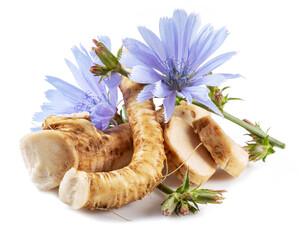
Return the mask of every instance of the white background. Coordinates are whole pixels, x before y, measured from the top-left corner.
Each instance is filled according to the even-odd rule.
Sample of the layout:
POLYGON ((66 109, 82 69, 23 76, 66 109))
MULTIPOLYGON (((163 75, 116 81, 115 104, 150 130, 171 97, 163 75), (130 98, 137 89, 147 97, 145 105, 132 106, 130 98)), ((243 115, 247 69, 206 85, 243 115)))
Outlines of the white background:
MULTIPOLYGON (((0 239, 90 239, 115 239, 119 237, 137 239, 172 238, 176 237, 190 239, 271 239, 276 238, 301 239, 301 204, 302 167, 301 146, 301 67, 302 45, 301 28, 302 16, 298 1, 262 1, 209 0, 197 1, 190 0, 156 1, 32 1, 0 1, 0 13, 1 35, 0 39, 1 115, 1 181, 0 214, 1 222, 0 239), (44 99, 44 92, 51 87, 44 80, 46 75, 56 76, 75 84, 73 77, 64 62, 64 57, 73 60, 70 48, 81 43, 88 48, 92 47, 91 39, 99 35, 107 35, 112 39, 114 53, 120 47, 122 39, 126 37, 140 38, 136 26, 143 25, 158 33, 158 22, 160 17, 171 16, 175 8, 182 8, 188 11, 198 13, 201 17, 203 24, 211 23, 218 28, 226 25, 230 34, 222 48, 216 54, 236 50, 239 54, 219 69, 220 72, 241 73, 246 79, 229 80, 226 85, 232 86, 229 92, 231 96, 242 98, 246 101, 229 103, 226 110, 238 117, 260 122, 264 129, 271 127, 269 134, 287 143, 287 148, 283 150, 277 149, 276 154, 268 157, 266 162, 251 163, 237 179, 232 178, 220 170, 202 187, 227 190, 223 204, 199 206, 201 210, 197 215, 164 217, 160 213, 160 205, 165 195, 156 190, 148 197, 123 207, 115 212, 133 221, 127 222, 110 212, 79 210, 73 210, 60 201, 56 190, 48 192, 38 191, 30 181, 19 151, 19 141, 33 126, 31 120, 33 113, 38 110, 44 99)), ((238 142, 242 144, 248 139, 242 136, 246 131, 225 120, 219 120, 226 132, 238 142)), ((166 183, 175 188, 180 182, 171 176, 166 183)))

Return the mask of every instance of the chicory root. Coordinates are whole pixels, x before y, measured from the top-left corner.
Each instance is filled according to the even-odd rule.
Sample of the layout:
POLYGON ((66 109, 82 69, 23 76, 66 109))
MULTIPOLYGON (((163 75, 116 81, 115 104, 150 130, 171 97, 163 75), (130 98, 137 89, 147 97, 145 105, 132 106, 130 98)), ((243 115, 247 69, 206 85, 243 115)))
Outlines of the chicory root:
POLYGON ((123 205, 142 198, 156 187, 160 182, 162 175, 163 164, 166 158, 164 150, 162 130, 157 118, 154 104, 152 100, 148 100, 140 103, 136 100, 138 93, 142 90, 144 86, 133 82, 124 77, 120 85, 125 103, 130 126, 133 138, 134 153, 131 162, 128 166, 117 170, 106 172, 89 173, 71 168, 65 175, 60 185, 59 192, 60 199, 68 205, 75 209, 83 208, 87 208, 92 210, 98 208, 106 209, 113 208, 118 208, 123 205))
POLYGON ((90 121, 89 113, 83 113, 81 114, 76 114, 56 116, 52 115, 45 120, 42 131, 31 133, 22 138, 20 144, 21 152, 27 169, 34 184, 41 190, 47 190, 58 187, 66 171, 72 168, 90 172, 101 171, 108 171, 122 168, 130 163, 133 151, 132 137, 129 124, 124 124, 107 130, 103 132, 96 129, 90 121))

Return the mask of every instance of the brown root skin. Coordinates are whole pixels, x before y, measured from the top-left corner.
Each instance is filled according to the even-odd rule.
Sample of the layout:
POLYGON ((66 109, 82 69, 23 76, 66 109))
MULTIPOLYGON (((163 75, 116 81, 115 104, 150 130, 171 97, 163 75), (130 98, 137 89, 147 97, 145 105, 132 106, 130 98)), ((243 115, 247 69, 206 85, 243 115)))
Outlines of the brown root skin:
MULTIPOLYGON (((20 143, 21 152, 27 169, 31 177, 33 183, 41 190, 49 190, 59 185, 66 171, 72 167, 81 170, 90 172, 115 170, 126 166, 130 163, 133 152, 132 136, 129 123, 126 123, 109 129, 102 132, 94 128, 90 121, 90 115, 86 112, 81 113, 53 115, 46 118, 42 126, 42 131, 31 133, 23 137, 20 143)), ((156 112, 157 118, 164 128, 164 122, 163 107, 156 112)), ((184 105, 175 107, 175 111, 181 114, 185 111, 184 105)))
POLYGON ((130 126, 133 137, 133 143, 134 151, 131 162, 128 166, 117 170, 106 172, 88 173, 71 169, 65 175, 60 185, 59 192, 60 199, 67 204, 76 209, 85 207, 92 210, 96 208, 102 208, 106 209, 113 208, 118 208, 123 205, 136 200, 141 199, 158 185, 162 175, 163 163, 166 158, 163 143, 162 130, 158 121, 152 100, 138 103, 136 99, 138 93, 142 90, 144 86, 133 82, 124 77, 119 87, 123 94, 130 126), (80 186, 75 188, 69 187, 74 185, 80 186))
POLYGON ((43 131, 28 134, 21 139, 20 146, 25 165, 35 185, 42 190, 49 190, 59 185, 66 171, 72 167, 76 169, 90 172, 101 171, 108 171, 121 168, 129 164, 133 152, 132 139, 130 132, 130 126, 127 124, 118 126, 103 132, 96 129, 90 121, 89 114, 85 113, 77 114, 55 116, 51 116, 46 119, 43 125, 43 131))
POLYGON ((199 135, 200 140, 202 141, 204 145, 210 153, 217 164, 218 165, 227 172, 234 177, 238 177, 247 165, 249 160, 248 153, 236 143, 226 135, 217 123, 210 117, 206 116, 193 122, 193 126, 195 133, 199 135))

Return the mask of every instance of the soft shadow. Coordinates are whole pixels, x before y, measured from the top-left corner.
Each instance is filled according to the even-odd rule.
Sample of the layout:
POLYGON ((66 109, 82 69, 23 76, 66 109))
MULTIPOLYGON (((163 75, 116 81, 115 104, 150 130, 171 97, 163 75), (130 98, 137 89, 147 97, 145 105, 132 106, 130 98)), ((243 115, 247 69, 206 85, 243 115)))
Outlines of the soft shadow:
POLYGON ((49 190, 43 190, 37 189, 43 194, 48 194, 53 196, 59 198, 59 194, 58 193, 59 187, 54 188, 49 190))
POLYGON ((173 174, 168 176, 164 179, 163 184, 164 184, 175 190, 177 188, 182 185, 182 181, 179 179, 173 174))
POLYGON ((213 181, 226 181, 234 179, 234 177, 233 177, 225 171, 220 168, 217 168, 215 173, 211 176, 210 180, 213 181))
POLYGON ((87 209, 71 210, 76 211, 81 215, 91 219, 91 218, 97 221, 103 222, 104 221, 108 222, 109 221, 116 223, 120 222, 121 223, 130 221, 129 222, 145 220, 152 218, 157 218, 161 216, 160 207, 161 209, 161 204, 164 199, 157 191, 153 191, 151 196, 146 196, 141 200, 136 201, 125 205, 118 209, 104 210, 94 210, 92 211, 87 209))

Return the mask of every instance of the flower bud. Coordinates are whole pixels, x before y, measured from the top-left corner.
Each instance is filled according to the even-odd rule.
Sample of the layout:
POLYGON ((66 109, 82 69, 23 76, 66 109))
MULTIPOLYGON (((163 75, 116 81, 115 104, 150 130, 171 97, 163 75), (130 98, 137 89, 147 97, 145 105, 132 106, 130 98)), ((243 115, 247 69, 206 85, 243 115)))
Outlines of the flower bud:
POLYGON ((188 214, 189 212, 189 207, 187 202, 182 201, 181 204, 180 213, 184 216, 188 214))
POLYGON ((215 101, 218 107, 221 107, 223 102, 223 98, 224 98, 221 92, 219 91, 220 92, 216 92, 214 96, 215 96, 215 101))
POLYGON ((163 203, 162 206, 161 211, 164 216, 168 216, 172 214, 174 211, 179 201, 179 195, 181 194, 175 193, 174 193, 170 195, 169 196, 163 203))
POLYGON ((94 74, 96 76, 102 76, 106 75, 109 71, 106 67, 101 66, 97 64, 96 64, 90 68, 90 72, 94 74))
POLYGON ((119 63, 118 60, 111 52, 102 42, 98 42, 97 40, 93 40, 93 42, 96 44, 97 48, 93 48, 94 51, 99 58, 106 67, 110 70, 114 70, 121 67, 119 63))

